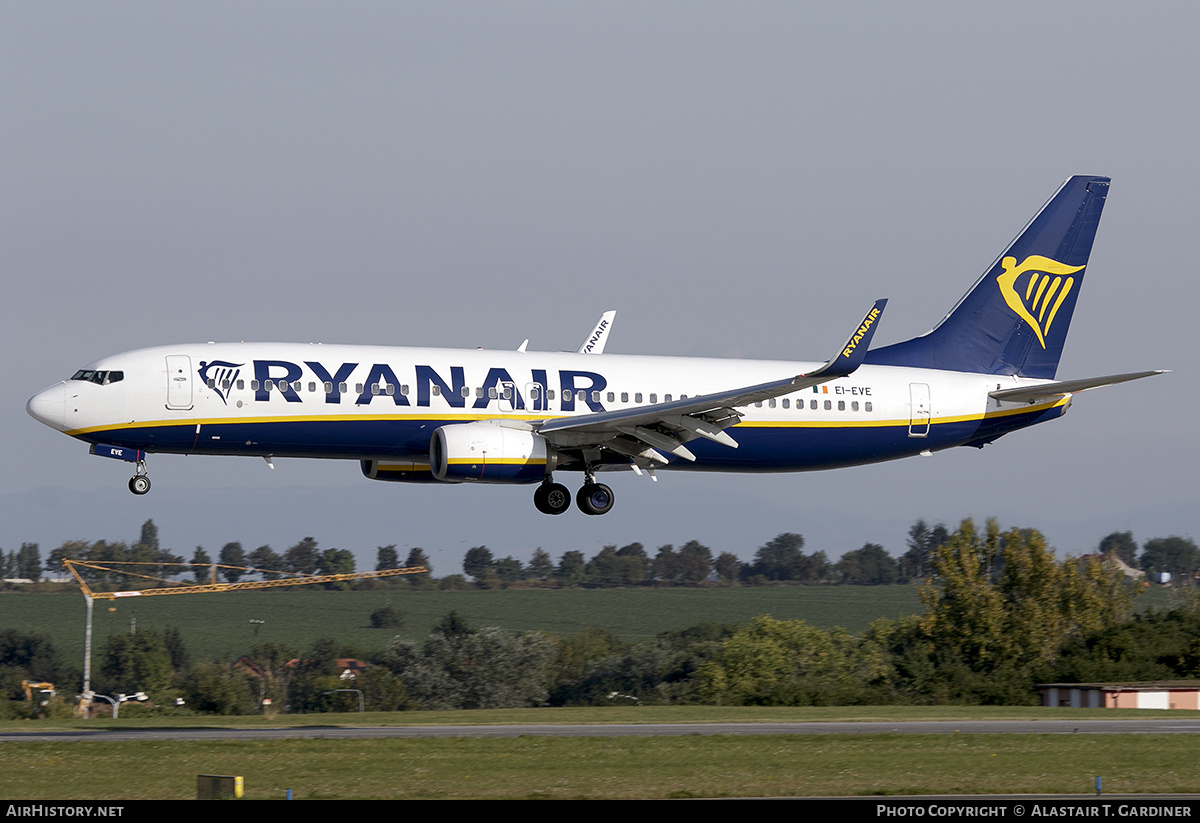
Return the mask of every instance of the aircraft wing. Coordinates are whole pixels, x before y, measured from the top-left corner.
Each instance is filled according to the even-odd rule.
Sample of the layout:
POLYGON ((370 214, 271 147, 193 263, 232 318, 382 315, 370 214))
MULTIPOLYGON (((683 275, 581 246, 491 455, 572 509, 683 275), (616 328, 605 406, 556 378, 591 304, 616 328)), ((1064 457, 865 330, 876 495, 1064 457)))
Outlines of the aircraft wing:
POLYGON ((1038 385, 992 391, 988 396, 1003 401, 1032 403, 1054 397, 1059 397, 1101 387, 1139 379, 1160 374, 1167 373, 1168 370, 1149 371, 1067 381, 1059 381, 1038 385))
POLYGON ((695 460, 695 456, 683 444, 699 436, 735 449, 738 444, 724 430, 743 418, 737 408, 795 392, 848 375, 861 365, 887 301, 883 298, 873 305, 835 356, 819 368, 809 373, 760 384, 648 406, 554 419, 535 425, 539 433, 559 451, 583 453, 585 460, 605 448, 630 458, 635 467, 648 467, 652 464, 668 462, 658 449, 688 460, 695 460))

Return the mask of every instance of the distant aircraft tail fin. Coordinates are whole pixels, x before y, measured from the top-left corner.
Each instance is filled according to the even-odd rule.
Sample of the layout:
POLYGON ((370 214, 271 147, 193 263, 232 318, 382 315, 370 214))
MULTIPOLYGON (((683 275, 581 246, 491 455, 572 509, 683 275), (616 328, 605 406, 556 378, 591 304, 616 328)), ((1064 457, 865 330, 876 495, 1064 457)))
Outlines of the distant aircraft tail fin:
POLYGON ((921 336, 867 353, 867 364, 896 365, 1054 379, 1110 183, 1110 178, 1097 176, 1071 176, 935 329, 921 336))

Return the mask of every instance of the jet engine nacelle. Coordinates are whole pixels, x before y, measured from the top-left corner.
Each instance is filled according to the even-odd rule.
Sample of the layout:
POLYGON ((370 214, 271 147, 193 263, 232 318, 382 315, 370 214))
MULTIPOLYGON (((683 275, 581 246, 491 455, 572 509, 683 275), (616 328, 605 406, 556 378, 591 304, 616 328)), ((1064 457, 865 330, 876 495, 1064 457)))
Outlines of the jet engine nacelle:
POLYGON ((547 472, 554 469, 555 455, 543 437, 531 431, 484 423, 464 423, 442 426, 434 431, 430 445, 430 466, 434 477, 445 482, 472 481, 490 483, 537 483, 543 480, 547 472))

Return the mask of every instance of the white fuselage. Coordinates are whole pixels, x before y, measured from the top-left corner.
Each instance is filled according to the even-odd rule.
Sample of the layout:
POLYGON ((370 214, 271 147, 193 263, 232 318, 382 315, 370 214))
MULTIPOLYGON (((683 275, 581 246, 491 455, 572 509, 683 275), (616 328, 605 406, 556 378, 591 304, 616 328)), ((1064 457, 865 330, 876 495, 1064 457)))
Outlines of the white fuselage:
MULTIPOLYGON (((519 427, 550 419, 648 406, 806 373, 820 363, 697 358, 277 343, 181 344, 103 357, 86 370, 122 377, 106 383, 73 378, 49 388, 28 401, 31 415, 78 439, 154 452, 354 459, 427 459, 431 433, 440 426, 484 420, 519 427)), ((722 471, 796 471, 874 462, 986 440, 1062 413, 1070 400, 1060 398, 1036 404, 1004 403, 988 398, 988 392, 1047 381, 905 367, 864 365, 848 377, 738 409, 744 418, 729 431, 740 448, 695 440, 696 462, 672 461, 670 467, 722 471)))

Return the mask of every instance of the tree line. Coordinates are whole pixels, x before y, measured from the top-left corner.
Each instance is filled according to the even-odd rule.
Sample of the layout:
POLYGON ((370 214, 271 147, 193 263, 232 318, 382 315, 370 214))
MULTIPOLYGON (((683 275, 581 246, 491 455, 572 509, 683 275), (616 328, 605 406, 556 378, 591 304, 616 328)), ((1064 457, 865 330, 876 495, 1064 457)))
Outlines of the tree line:
MULTIPOLYGON (((661 634, 650 642, 626 643, 607 629, 592 627, 570 637, 469 626, 457 613, 449 613, 421 643, 397 636, 378 649, 358 649, 327 638, 302 651, 274 643, 253 644, 239 659, 191 663, 176 630, 139 629, 136 635, 111 636, 100 651, 95 682, 98 691, 146 691, 160 708, 181 697, 189 711, 231 714, 262 712, 267 698, 273 711, 343 711, 357 708, 357 700, 339 689, 361 689, 368 709, 382 710, 675 703, 726 705, 1035 704, 1034 683, 1185 678, 1200 672, 1200 598, 1171 611, 1134 615, 1132 606, 1143 585, 1129 579, 1119 565, 1099 555, 1059 560, 1036 529, 1001 529, 993 521, 980 528, 968 519, 919 559, 929 570, 921 589, 922 615, 875 622, 860 635, 762 615, 743 625, 707 623, 661 634), (348 675, 346 657, 368 663, 364 670, 348 675)), ((15 697, 19 678, 67 682, 51 643, 44 638, 0 631, 0 687, 15 697)), ((762 558, 794 558, 784 541, 772 541, 762 558)))
MULTIPOLYGON (((539 547, 526 563, 512 556, 498 558, 485 546, 472 547, 464 556, 461 572, 435 579, 428 554, 420 547, 408 550, 403 561, 395 544, 377 548, 375 570, 422 566, 430 573, 405 577, 404 585, 443 588, 506 588, 512 586, 586 586, 593 587, 720 584, 759 585, 778 583, 812 584, 884 585, 925 580, 930 576, 936 550, 951 537, 945 525, 916 521, 908 531, 903 555, 894 558, 879 544, 867 543, 831 562, 824 550, 806 553, 803 535, 783 532, 758 548, 749 563, 729 551, 715 552, 695 539, 677 548, 669 543, 651 552, 640 542, 605 546, 591 558, 576 550, 564 552, 557 560, 539 547)), ((232 583, 245 579, 273 579, 285 575, 342 574, 357 571, 354 553, 340 548, 321 549, 315 539, 308 536, 279 553, 266 544, 248 552, 239 541, 226 543, 214 557, 198 545, 188 559, 161 547, 153 519, 145 521, 136 542, 67 541, 50 553, 43 568, 38 543, 23 543, 19 550, 0 554, 0 577, 39 580, 43 574, 61 576, 65 557, 99 563, 139 562, 159 565, 157 577, 203 583, 211 581, 215 563, 217 580, 232 583)), ((1200 572, 1200 550, 1192 539, 1178 536, 1150 539, 1140 548, 1129 531, 1109 534, 1098 543, 1097 553, 1115 555, 1131 567, 1157 577, 1166 571, 1176 579, 1191 580, 1200 572)), ((93 586, 155 585, 125 573, 84 569, 80 572, 93 586)), ((336 583, 326 588, 350 588, 351 583, 336 583)))

